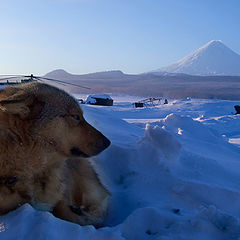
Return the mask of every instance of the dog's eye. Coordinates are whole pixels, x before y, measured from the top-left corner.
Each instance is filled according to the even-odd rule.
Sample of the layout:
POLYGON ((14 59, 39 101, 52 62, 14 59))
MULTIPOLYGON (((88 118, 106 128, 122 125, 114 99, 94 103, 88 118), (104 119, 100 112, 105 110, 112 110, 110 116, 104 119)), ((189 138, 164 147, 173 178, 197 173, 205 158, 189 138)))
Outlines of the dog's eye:
POLYGON ((76 120, 79 121, 80 120, 80 116, 76 114, 72 114, 71 117, 76 120))
POLYGON ((11 177, 10 177, 6 179, 5 184, 10 185, 16 184, 18 180, 17 177, 13 177, 15 176, 11 177))

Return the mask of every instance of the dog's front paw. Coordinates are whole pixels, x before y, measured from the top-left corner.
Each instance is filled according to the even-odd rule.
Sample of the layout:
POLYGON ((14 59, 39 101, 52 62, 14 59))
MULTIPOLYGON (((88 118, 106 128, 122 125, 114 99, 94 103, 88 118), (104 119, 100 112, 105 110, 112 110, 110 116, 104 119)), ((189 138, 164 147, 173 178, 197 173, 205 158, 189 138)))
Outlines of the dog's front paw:
POLYGON ((95 225, 93 226, 98 227, 102 226, 103 219, 104 219, 102 215, 100 215, 93 211, 90 211, 88 207, 82 206, 69 205, 70 210, 75 214, 78 215, 77 220, 76 222, 81 225, 95 225))
POLYGON ((72 205, 69 206, 69 207, 73 213, 77 214, 77 215, 81 216, 85 215, 84 211, 81 207, 72 205))

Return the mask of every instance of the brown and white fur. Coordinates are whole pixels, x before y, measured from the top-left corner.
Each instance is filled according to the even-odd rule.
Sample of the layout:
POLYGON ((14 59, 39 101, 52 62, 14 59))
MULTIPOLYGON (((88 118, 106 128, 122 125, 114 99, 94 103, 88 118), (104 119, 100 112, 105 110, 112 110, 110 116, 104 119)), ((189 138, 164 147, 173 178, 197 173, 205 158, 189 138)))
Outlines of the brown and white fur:
POLYGON ((37 209, 51 211, 58 217, 81 224, 81 225, 92 224, 98 225, 103 220, 107 207, 107 201, 109 194, 101 183, 92 167, 89 163, 86 158, 96 155, 105 149, 110 145, 110 141, 97 130, 87 123, 83 117, 83 113, 76 100, 64 91, 49 85, 35 82, 18 86, 9 87, 0 92, 0 214, 4 214, 12 210, 25 203, 29 203, 37 209))

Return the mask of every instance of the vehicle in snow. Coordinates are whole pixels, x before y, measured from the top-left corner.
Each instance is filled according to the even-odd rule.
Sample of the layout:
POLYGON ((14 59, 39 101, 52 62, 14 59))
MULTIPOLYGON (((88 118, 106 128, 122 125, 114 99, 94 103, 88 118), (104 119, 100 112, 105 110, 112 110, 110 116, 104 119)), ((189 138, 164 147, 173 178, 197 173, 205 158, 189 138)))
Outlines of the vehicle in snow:
POLYGON ((113 99, 107 94, 91 94, 90 96, 89 94, 85 102, 87 104, 95 105, 108 106, 112 106, 113 104, 113 99))

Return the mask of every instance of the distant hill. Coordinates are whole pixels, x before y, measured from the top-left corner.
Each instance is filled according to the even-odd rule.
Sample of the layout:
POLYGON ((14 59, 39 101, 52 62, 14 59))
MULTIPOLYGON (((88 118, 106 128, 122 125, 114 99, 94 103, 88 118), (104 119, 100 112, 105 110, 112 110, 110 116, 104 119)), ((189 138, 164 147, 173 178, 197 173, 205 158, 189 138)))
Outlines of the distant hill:
POLYGON ((86 80, 95 79, 120 79, 124 78, 125 74, 122 71, 118 70, 107 71, 92 73, 85 74, 81 75, 71 74, 62 69, 58 69, 56 70, 55 70, 46 74, 45 77, 61 79, 70 80, 83 80, 88 79, 86 80))
POLYGON ((45 77, 52 78, 61 79, 65 78, 63 79, 68 79, 72 77, 73 76, 75 75, 69 73, 62 69, 58 69, 53 71, 52 71, 46 74, 45 77))
POLYGON ((219 40, 212 40, 202 47, 195 51, 191 54, 178 61, 177 62, 165 67, 152 71, 153 73, 162 75, 164 72, 173 73, 183 73, 193 75, 202 75, 204 76, 217 75, 240 76, 240 55, 236 53, 229 48, 225 45, 219 40))
POLYGON ((59 79, 71 83, 78 84, 92 88, 89 90, 72 86, 68 86, 66 89, 74 93, 84 93, 88 94, 93 93, 127 94, 131 95, 147 97, 155 97, 178 98, 192 97, 197 98, 224 99, 240 99, 240 76, 195 76, 184 74, 166 74, 156 75, 151 73, 135 75, 125 74, 120 71, 112 71, 79 75, 70 74, 63 70, 56 70, 45 75, 46 77, 59 79))

